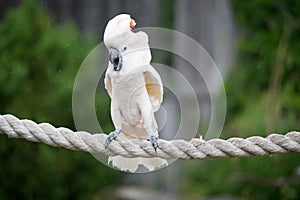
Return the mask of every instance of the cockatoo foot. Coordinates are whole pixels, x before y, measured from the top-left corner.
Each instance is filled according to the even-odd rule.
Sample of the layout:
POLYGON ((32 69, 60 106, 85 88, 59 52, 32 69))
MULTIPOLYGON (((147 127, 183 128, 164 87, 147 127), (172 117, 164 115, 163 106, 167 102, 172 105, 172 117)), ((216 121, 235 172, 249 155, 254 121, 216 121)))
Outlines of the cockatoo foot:
POLYGON ((157 151, 158 144, 157 141, 158 138, 156 137, 158 136, 152 135, 146 140, 150 141, 156 153, 157 151))
POLYGON ((120 135, 121 131, 122 130, 116 130, 112 132, 107 136, 107 138, 105 142, 105 149, 108 145, 108 144, 118 136, 120 135))

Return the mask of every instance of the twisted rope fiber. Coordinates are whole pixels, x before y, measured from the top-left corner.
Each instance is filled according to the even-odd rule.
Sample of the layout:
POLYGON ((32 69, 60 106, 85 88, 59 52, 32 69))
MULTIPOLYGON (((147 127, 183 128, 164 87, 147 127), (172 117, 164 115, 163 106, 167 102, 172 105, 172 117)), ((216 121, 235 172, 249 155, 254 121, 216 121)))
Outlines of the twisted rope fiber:
POLYGON ((101 153, 110 156, 120 155, 126 157, 143 157, 147 158, 154 157, 158 157, 166 159, 178 158, 186 160, 193 159, 203 159, 219 157, 249 157, 258 155, 262 156, 274 154, 282 154, 292 152, 300 152, 300 133, 295 131, 287 133, 286 135, 274 134, 269 135, 265 138, 258 136, 253 136, 245 139, 239 138, 231 138, 227 140, 217 139, 213 139, 206 141, 199 138, 195 138, 189 141, 179 140, 166 141, 158 138, 158 145, 159 147, 156 153, 150 142, 144 140, 132 139, 128 139, 124 137, 119 137, 114 140, 105 148, 106 134, 93 134, 83 131, 72 132, 74 131, 64 127, 56 128, 48 123, 42 123, 38 124, 30 120, 21 120, 11 114, 6 115, 0 115, 0 133, 6 134, 9 138, 22 138, 34 142, 42 142, 50 146, 61 147, 68 149, 88 152, 93 153, 101 153))

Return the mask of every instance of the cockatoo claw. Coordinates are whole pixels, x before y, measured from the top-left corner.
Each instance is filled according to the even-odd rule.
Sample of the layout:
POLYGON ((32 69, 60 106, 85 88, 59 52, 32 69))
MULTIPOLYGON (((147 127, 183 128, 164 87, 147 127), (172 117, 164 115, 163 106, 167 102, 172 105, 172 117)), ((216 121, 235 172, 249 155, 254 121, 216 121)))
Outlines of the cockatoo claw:
POLYGON ((112 132, 107 136, 107 138, 105 142, 105 148, 107 148, 108 144, 118 136, 120 135, 121 131, 122 130, 116 130, 112 132))
POLYGON ((155 151, 156 153, 157 151, 158 144, 157 141, 157 136, 153 135, 152 135, 146 140, 150 141, 155 151))

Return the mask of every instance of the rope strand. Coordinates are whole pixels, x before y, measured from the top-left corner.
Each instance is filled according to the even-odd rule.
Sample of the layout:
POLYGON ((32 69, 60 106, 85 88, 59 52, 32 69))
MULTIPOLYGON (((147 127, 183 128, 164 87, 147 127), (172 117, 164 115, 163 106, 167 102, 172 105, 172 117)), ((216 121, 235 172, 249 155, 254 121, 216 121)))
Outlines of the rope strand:
POLYGON ((38 124, 30 120, 21 120, 11 114, 0 115, 0 133, 5 134, 10 138, 22 138, 34 142, 41 142, 51 146, 93 153, 101 153, 110 156, 114 156, 118 155, 129 158, 134 157, 143 157, 147 158, 154 157, 159 157, 165 159, 172 159, 177 158, 186 160, 193 159, 204 159, 220 157, 239 157, 264 156, 274 154, 283 154, 293 152, 300 152, 300 133, 295 131, 290 132, 285 135, 275 134, 270 134, 265 138, 258 136, 253 136, 245 139, 239 138, 231 138, 227 140, 217 139, 213 139, 206 141, 199 138, 195 138, 189 141, 179 140, 166 141, 158 138, 158 145, 159 147, 156 153, 150 142, 146 140, 130 139, 123 137, 119 137, 114 140, 105 148, 106 134, 93 134, 83 131, 79 131, 75 132, 67 128, 62 127, 56 128, 48 123, 42 123, 38 124))

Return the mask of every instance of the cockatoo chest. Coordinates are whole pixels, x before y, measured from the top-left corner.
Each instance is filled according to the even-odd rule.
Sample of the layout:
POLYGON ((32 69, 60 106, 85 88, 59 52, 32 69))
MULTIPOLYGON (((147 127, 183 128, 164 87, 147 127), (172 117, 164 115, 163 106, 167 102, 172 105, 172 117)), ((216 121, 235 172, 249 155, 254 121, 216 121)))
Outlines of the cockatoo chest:
POLYGON ((142 73, 138 74, 124 74, 119 72, 113 73, 111 77, 112 81, 112 106, 117 107, 120 111, 123 117, 128 123, 132 124, 141 123, 141 113, 139 105, 148 100, 149 100, 148 94, 146 89, 144 77, 142 73))

